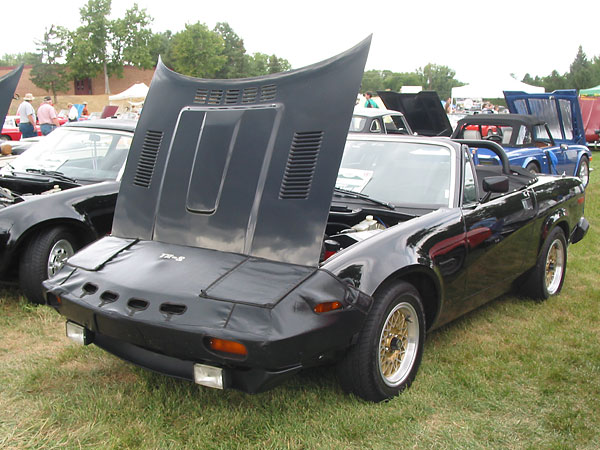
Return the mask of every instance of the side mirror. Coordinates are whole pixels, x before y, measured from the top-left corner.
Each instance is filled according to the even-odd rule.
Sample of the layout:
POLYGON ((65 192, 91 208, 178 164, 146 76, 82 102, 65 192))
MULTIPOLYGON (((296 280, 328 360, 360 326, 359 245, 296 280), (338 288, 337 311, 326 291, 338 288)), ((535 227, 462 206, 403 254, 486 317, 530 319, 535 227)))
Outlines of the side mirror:
POLYGON ((568 150, 568 145, 566 144, 561 144, 560 147, 560 149, 564 151, 568 150))
POLYGON ((487 177, 483 179, 483 191, 491 193, 505 193, 509 191, 509 181, 507 176, 490 176, 492 177, 487 177))

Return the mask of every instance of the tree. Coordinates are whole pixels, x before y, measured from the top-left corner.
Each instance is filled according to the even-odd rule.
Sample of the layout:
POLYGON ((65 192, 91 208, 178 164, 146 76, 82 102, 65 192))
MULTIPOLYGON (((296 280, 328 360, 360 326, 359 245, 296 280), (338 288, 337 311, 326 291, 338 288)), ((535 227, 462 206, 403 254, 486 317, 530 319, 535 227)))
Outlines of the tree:
POLYGON ((65 65, 60 62, 63 56, 65 50, 64 43, 64 38, 67 33, 65 29, 52 25, 50 28, 45 30, 43 41, 36 42, 38 51, 40 52, 41 57, 40 61, 34 64, 30 75, 32 82, 37 86, 47 91, 51 92, 56 104, 56 93, 59 91, 67 91, 69 84, 69 79, 65 65))
POLYGON ((252 55, 248 60, 249 69, 248 72, 248 76, 258 76, 283 72, 291 69, 291 65, 286 59, 277 57, 276 55, 270 55, 258 52, 252 55))
POLYGON ((547 92, 551 92, 558 89, 564 89, 568 88, 568 83, 566 75, 561 75, 554 69, 550 75, 542 78, 542 81, 544 88, 547 92))
POLYGON ((4 54, 4 56, 0 57, 0 66, 14 66, 18 65, 22 63, 26 65, 33 65, 40 62, 41 58, 40 54, 29 52, 24 53, 10 54, 4 54))
POLYGON ((279 73, 290 70, 291 66, 287 60, 283 58, 280 58, 273 54, 268 57, 267 72, 268 74, 272 74, 279 73))
POLYGON ((246 57, 246 52, 243 41, 232 29, 227 22, 218 22, 213 31, 222 38, 224 43, 223 54, 227 59, 223 68, 216 73, 216 78, 240 78, 248 76, 248 60, 246 57))
POLYGON ((567 76, 569 83, 572 88, 580 89, 585 88, 590 86, 592 82, 592 74, 590 64, 583 50, 581 45, 580 45, 575 59, 571 65, 569 73, 567 76))
POLYGON ((105 79, 105 93, 110 94, 109 76, 115 74, 122 76, 123 67, 125 63, 138 67, 147 68, 153 65, 150 43, 152 33, 148 26, 153 19, 146 14, 146 9, 140 10, 136 4, 131 8, 127 10, 123 18, 114 20, 108 19, 111 9, 111 0, 90 0, 80 10, 81 21, 83 25, 69 35, 69 50, 67 54, 67 62, 74 78, 84 78, 93 77, 102 71, 105 79))
POLYGON ((167 60, 172 69, 182 74, 192 76, 204 78, 215 78, 223 69, 227 61, 227 57, 224 53, 225 45, 223 38, 218 34, 209 30, 205 24, 198 22, 194 24, 186 24, 184 30, 175 34, 172 39, 171 47, 167 60))
POLYGON ((164 60, 169 53, 172 43, 172 33, 169 29, 165 32, 152 34, 152 35, 148 44, 148 48, 150 55, 150 59, 155 62, 157 62, 160 55, 164 60))
POLYGON ((462 83, 454 79, 455 71, 445 66, 429 63, 423 68, 419 68, 417 72, 421 77, 421 86, 427 90, 433 90, 437 92, 441 99, 445 99, 450 97, 452 87, 460 86, 462 83))

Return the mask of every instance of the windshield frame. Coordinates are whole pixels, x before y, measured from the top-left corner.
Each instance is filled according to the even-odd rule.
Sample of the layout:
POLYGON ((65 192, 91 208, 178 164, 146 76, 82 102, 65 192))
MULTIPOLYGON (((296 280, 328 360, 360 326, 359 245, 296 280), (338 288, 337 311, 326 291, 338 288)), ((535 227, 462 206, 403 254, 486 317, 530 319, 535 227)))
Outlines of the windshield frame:
MULTIPOLYGON (((450 152, 449 159, 450 165, 449 188, 447 202, 429 204, 416 202, 414 203, 401 203, 385 198, 375 196, 376 200, 382 200, 392 204, 398 208, 421 209, 438 209, 443 207, 454 208, 457 204, 457 168, 459 163, 460 153, 460 146, 449 139, 441 138, 428 138, 408 136, 402 136, 376 135, 378 136, 356 134, 348 137, 346 145, 355 142, 376 142, 394 144, 416 144, 436 147, 446 149, 450 152)), ((336 187, 342 187, 336 183, 336 187)), ((342 169, 341 164, 338 172, 342 169)))

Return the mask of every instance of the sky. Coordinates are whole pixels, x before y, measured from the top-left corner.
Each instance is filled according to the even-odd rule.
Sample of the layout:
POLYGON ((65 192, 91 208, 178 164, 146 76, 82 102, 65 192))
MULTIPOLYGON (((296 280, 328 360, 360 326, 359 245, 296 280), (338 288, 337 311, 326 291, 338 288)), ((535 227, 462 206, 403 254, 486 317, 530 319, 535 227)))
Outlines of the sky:
MULTIPOLYGON (((217 22, 227 22, 244 41, 247 53, 262 52, 287 59, 295 70, 346 51, 372 33, 373 39, 366 69, 412 72, 429 63, 447 66, 456 72, 455 78, 465 83, 472 83, 513 74, 520 80, 525 74, 545 76, 556 70, 561 74, 567 72, 581 45, 589 60, 600 55, 600 39, 598 35, 597 1, 541 2, 507 0, 491 2, 487 0, 451 2, 446 0, 373 2, 349 0, 306 0, 294 2, 263 0, 210 0, 138 0, 136 4, 154 18, 150 28, 155 32, 170 30, 174 33, 183 30, 186 24, 205 23, 211 30, 217 22)), ((3 5, 4 12, 8 11, 0 27, 0 55, 36 51, 35 41, 43 37, 44 29, 52 24, 74 29, 80 26, 80 9, 88 0, 71 0, 67 2, 51 2, 47 0, 29 0, 26 15, 21 3, 13 2, 3 5), (17 20, 6 20, 8 16, 17 20)), ((113 0, 111 18, 120 17, 134 4, 134 0, 113 0)))

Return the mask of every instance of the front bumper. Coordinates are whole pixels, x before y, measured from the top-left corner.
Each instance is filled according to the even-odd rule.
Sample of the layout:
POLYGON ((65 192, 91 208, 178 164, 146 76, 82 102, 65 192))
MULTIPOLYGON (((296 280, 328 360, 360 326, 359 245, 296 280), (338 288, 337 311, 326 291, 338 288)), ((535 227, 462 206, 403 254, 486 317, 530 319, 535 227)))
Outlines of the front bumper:
POLYGON ((588 231, 590 226, 589 222, 583 216, 574 228, 571 234, 570 241, 573 244, 578 242, 582 240, 588 231))
MULTIPOLYGON (((275 267, 267 261, 249 259, 219 274, 218 280, 203 280, 199 274, 190 282, 190 274, 173 269, 139 271, 139 262, 133 254, 145 255, 134 243, 101 268, 89 270, 66 265, 56 277, 45 282, 48 304, 70 321, 85 327, 93 338, 93 343, 123 359, 145 368, 167 375, 190 380, 194 380, 194 363, 222 368, 224 372, 224 387, 250 392, 258 392, 268 389, 302 368, 318 365, 335 359, 354 342, 368 312, 372 299, 324 270, 313 268, 306 272, 294 266, 277 263, 275 267), (247 356, 222 353, 211 349, 208 342, 212 337, 241 343, 247 348, 247 356), (314 312, 315 305, 333 300, 340 301, 342 309, 319 314, 314 312), (248 290, 245 296, 240 295, 242 287, 248 290), (261 276, 244 276, 257 273, 258 268, 261 276), (228 292, 233 294, 228 298, 223 297, 228 292)), ((225 268, 231 256, 220 252, 204 252, 200 249, 189 249, 199 261, 193 261, 193 254, 185 255, 192 269, 209 257, 212 267, 225 268)))

